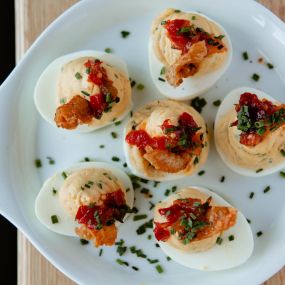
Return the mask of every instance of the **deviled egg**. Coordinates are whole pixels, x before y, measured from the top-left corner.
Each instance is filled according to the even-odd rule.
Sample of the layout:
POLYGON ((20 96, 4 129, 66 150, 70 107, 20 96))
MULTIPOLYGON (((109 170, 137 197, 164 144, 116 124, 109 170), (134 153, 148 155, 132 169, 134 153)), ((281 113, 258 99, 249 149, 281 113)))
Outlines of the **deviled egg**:
POLYGON ((196 12, 185 12, 173 9, 167 9, 155 19, 152 25, 151 34, 149 44, 149 60, 151 75, 156 86, 163 95, 176 100, 185 100, 198 95, 204 92, 215 84, 218 79, 225 73, 230 64, 232 56, 232 47, 230 39, 224 28, 219 24, 206 16, 196 12))
POLYGON ((285 166, 285 105, 280 103, 270 96, 258 90, 247 87, 241 87, 230 92, 223 101, 218 111, 215 122, 215 142, 217 150, 224 162, 234 171, 240 174, 248 176, 260 176, 267 175, 279 170, 285 166))
POLYGON ((124 221, 128 213, 132 212, 134 198, 134 194, 131 181, 127 175, 119 169, 109 164, 100 162, 87 162, 74 165, 61 173, 57 173, 46 181, 43 185, 36 199, 35 206, 36 215, 42 224, 52 231, 64 235, 73 236, 77 236, 83 239, 92 241, 96 247, 103 245, 110 246, 114 244, 117 236, 117 226, 124 221))
POLYGON ((239 265, 243 263, 251 256, 254 244, 253 237, 250 227, 245 217, 222 198, 213 192, 205 188, 192 186, 180 190, 163 201, 157 204, 154 210, 154 234, 159 243, 161 249, 176 262, 193 269, 212 271, 228 269, 239 265))
POLYGON ((188 105, 183 103, 171 100, 158 100, 144 106, 135 113, 126 126, 125 133, 124 149, 127 163, 133 173, 138 176, 159 181, 172 180, 191 175, 198 170, 200 166, 204 164, 207 158, 209 149, 209 141, 208 134, 205 122, 198 112, 188 105))
POLYGON ((119 120, 129 113, 132 105, 131 90, 127 68, 125 63, 116 56, 97 51, 81 51, 59 57, 50 64, 44 71, 39 78, 34 91, 34 98, 36 107, 43 118, 53 125, 68 130, 75 130, 79 132, 89 132, 103 127, 112 123, 115 119, 119 120))

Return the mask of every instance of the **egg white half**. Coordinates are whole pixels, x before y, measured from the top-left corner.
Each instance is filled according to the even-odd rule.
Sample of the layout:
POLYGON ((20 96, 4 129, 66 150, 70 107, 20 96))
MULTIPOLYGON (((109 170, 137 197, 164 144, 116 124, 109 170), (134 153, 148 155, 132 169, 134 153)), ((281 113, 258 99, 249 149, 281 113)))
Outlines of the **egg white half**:
MULTIPOLYGON (((115 68, 119 72, 128 78, 129 78, 127 67, 124 61, 116 56, 106 53, 98 51, 88 50, 67 54, 56 59, 48 65, 39 78, 36 84, 34 91, 34 99, 35 105, 37 109, 43 118, 48 122, 57 128, 54 118, 57 107, 56 100, 56 85, 58 76, 62 67, 69 62, 76 59, 83 57, 93 57, 99 59, 104 62, 115 68)), ((104 127, 113 123, 113 121, 109 121, 105 125, 99 126, 79 125, 76 129, 72 130, 67 130, 63 129, 63 131, 72 131, 78 133, 90 132, 98 129, 104 127)), ((122 115, 117 117, 117 120, 121 120, 128 114, 132 107, 132 102, 129 106, 125 106, 125 110, 122 115)))
MULTIPOLYGON (((36 199, 35 204, 35 212, 37 217, 42 224, 50 230, 59 234, 70 236, 77 236, 75 233, 75 227, 79 226, 79 224, 69 216, 69 214, 65 211, 60 202, 58 196, 58 192, 54 195, 52 189, 54 188, 58 190, 60 189, 64 182, 64 179, 61 171, 50 178, 46 180, 41 189, 36 199), (57 215, 59 222, 55 224, 52 224, 51 219, 51 215, 57 215)), ((131 190, 126 193, 126 204, 131 208, 133 207, 134 199, 134 193, 131 181, 127 174, 118 168, 110 164, 101 162, 86 162, 82 163, 75 164, 75 165, 64 170, 64 172, 68 175, 82 169, 87 168, 91 168, 104 169, 111 172, 114 176, 118 178, 125 187, 125 189, 129 188, 131 190)), ((118 226, 120 224, 119 222, 115 224, 118 226)))
POLYGON ((179 87, 174 87, 169 84, 164 77, 164 75, 160 75, 161 70, 164 66, 162 62, 160 62, 153 51, 153 41, 150 35, 148 48, 149 60, 149 64, 151 76, 155 85, 160 92, 165 96, 172 99, 181 101, 193 98, 199 95, 204 93, 212 87, 222 76, 227 70, 231 63, 233 50, 231 41, 229 36, 225 29, 221 25, 215 21, 204 15, 199 13, 190 11, 189 13, 202 16, 208 20, 215 23, 220 29, 221 33, 225 35, 224 41, 226 41, 228 48, 228 56, 226 61, 221 67, 214 71, 204 75, 189 77, 183 79, 183 83, 179 87), (165 82, 158 80, 159 77, 165 79, 165 82))
MULTIPOLYGON (((229 269, 240 265, 247 261, 253 252, 254 242, 251 229, 246 219, 241 212, 238 211, 236 224, 221 235, 223 241, 221 245, 216 244, 208 250, 203 252, 188 253, 173 247, 164 242, 160 241, 158 242, 162 251, 176 262, 190 268, 205 271, 215 271, 229 269), (229 242, 228 236, 234 235, 234 240, 229 242)), ((190 186, 207 195, 212 197, 214 202, 221 206, 233 207, 221 197, 215 193, 203 187, 197 186, 190 186)))
POLYGON ((259 90, 249 87, 240 87, 233 90, 225 97, 220 106, 217 113, 215 121, 214 132, 215 142, 216 148, 220 156, 224 162, 229 168, 238 173, 245 176, 259 177, 271 174, 285 167, 285 162, 270 168, 265 169, 262 171, 257 173, 256 170, 241 167, 238 165, 233 163, 224 155, 223 151, 219 146, 217 142, 218 130, 217 126, 219 121, 233 106, 239 102, 240 95, 246 92, 252 93, 257 95, 259 99, 266 99, 276 104, 276 99, 265 93, 259 90))

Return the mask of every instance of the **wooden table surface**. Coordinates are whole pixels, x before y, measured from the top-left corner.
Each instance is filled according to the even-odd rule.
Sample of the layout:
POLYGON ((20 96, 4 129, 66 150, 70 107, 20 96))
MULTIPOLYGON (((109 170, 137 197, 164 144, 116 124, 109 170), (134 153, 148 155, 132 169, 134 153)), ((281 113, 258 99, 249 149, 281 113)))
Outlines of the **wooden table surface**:
MULTIPOLYGON (((77 2, 76 0, 15 0, 16 24, 16 57, 18 61, 22 57, 24 53, 44 28, 65 10, 73 4, 77 2)), ((23 235, 22 233, 18 232, 18 285, 70 285, 76 284, 56 269, 35 249, 23 235)), ((285 21, 285 0, 260 0, 259 2, 267 7, 285 21)), ((285 267, 283 269, 262 285, 285 285, 285 267)))

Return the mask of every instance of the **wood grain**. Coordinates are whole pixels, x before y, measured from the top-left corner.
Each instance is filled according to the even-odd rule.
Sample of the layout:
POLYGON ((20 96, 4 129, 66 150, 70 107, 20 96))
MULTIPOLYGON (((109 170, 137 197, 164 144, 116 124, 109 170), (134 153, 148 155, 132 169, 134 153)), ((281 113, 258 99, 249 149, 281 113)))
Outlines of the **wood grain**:
MULTIPOLYGON (((27 49, 33 42, 43 29, 65 10, 77 1, 75 0, 15 0, 16 30, 16 57, 18 61, 27 49)), ((24 236, 22 233, 18 232, 18 285, 72 285, 76 284, 60 272, 43 257, 30 243, 24 236)), ((285 0, 260 0, 259 2, 268 8, 285 21, 285 0)), ((270 279, 262 285, 285 285, 285 268, 270 279)))

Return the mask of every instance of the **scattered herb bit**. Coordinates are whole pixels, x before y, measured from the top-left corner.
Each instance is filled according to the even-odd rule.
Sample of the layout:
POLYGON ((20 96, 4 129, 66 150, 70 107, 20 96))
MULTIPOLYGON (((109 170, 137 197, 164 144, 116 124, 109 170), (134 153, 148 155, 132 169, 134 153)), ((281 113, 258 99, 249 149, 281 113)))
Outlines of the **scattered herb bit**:
POLYGON ((213 101, 213 105, 217 107, 220 106, 221 102, 222 101, 218 99, 218 100, 213 101))
POLYGON ((132 266, 132 269, 136 271, 140 270, 139 269, 138 267, 134 266, 132 266))
POLYGON ((158 273, 160 274, 164 272, 164 271, 161 265, 156 265, 156 267, 155 267, 158 273))
POLYGON ((108 53, 112 53, 113 52, 111 48, 105 48, 105 52, 108 53))
POLYGON ((274 65, 270 63, 268 63, 266 64, 269 69, 273 69, 274 67, 274 65))
POLYGON ((85 245, 89 243, 89 241, 84 239, 80 239, 80 241, 81 245, 85 245))
POLYGON ((53 158, 49 157, 47 157, 48 160, 50 165, 54 165, 55 164, 55 160, 53 158))
POLYGON ((195 166, 198 162, 199 164, 199 158, 196 156, 194 160, 194 164, 195 166))
POLYGON ((164 75, 166 71, 166 69, 164 65, 161 69, 160 74, 160 75, 164 75))
POLYGON ((117 248, 117 253, 120 255, 118 256, 122 256, 127 250, 127 247, 125 246, 119 245, 117 248))
POLYGON ((248 53, 246 51, 242 53, 243 58, 244 60, 248 60, 249 58, 248 53))
POLYGON ((144 85, 140 83, 140 84, 137 85, 137 89, 139 90, 143 90, 144 89, 144 85))
POLYGON ((282 178, 285 178, 285 172, 284 171, 280 171, 280 173, 279 173, 282 178))
POLYGON ((60 100, 60 104, 65 104, 66 103, 66 99, 65 98, 61 98, 60 100))
POLYGON ((168 256, 166 257, 167 261, 171 261, 171 258, 168 256))
POLYGON ((89 96, 91 95, 87 92, 83 90, 80 92, 84 95, 89 96))
POLYGON ((130 111, 130 117, 133 117, 133 113, 134 112, 130 111))
POLYGON ((155 204, 150 201, 149 202, 150 206, 149 210, 152 210, 155 206, 155 204))
POLYGON ((176 192, 177 188, 177 186, 172 186, 172 189, 171 189, 173 193, 176 192))
POLYGON ((253 192, 251 192, 249 196, 250 200, 251 199, 254 197, 255 193, 253 192))
POLYGON ((103 252, 103 251, 102 247, 99 252, 99 256, 102 256, 103 252))
POLYGON ((181 12, 181 10, 177 9, 173 11, 177 13, 181 12))
POLYGON ((115 126, 117 126, 121 124, 121 121, 117 121, 113 124, 115 124, 115 126))
POLYGON ((140 181, 143 183, 147 184, 149 180, 142 178, 140 178, 140 181))
POLYGON ((139 227, 136 231, 137 234, 140 235, 145 233, 147 229, 147 228, 151 228, 152 230, 153 226, 153 221, 152 219, 148 221, 140 226, 139 227))
POLYGON ((138 209, 135 207, 133 207, 132 210, 132 212, 136 214, 137 212, 138 214, 138 209))
POLYGON ((217 237, 216 243, 219 245, 221 245, 223 241, 224 240, 220 237, 217 237))
POLYGON ((112 139, 113 137, 114 139, 118 137, 117 133, 115 132, 111 132, 112 139))
POLYGON ((141 215, 136 215, 133 217, 133 221, 138 221, 144 219, 148 218, 147 217, 147 215, 145 214, 139 214, 141 215))
POLYGON ((170 192, 170 189, 166 189, 165 193, 164 194, 165 196, 169 196, 170 192))
POLYGON ((151 264, 157 263, 160 261, 157 259, 151 259, 147 258, 147 261, 151 264))
POLYGON ((59 222, 57 215, 52 215, 51 218, 52 224, 55 224, 59 222))
POLYGON ((196 20, 196 16, 192 16, 192 20, 196 20))
POLYGON ((158 186, 160 182, 156 181, 154 181, 153 187, 157 187, 158 186))
POLYGON ((127 164, 126 161, 123 165, 123 167, 127 167, 127 164))
POLYGON ((229 241, 233 241, 235 239, 234 235, 230 235, 228 238, 229 241))
POLYGON ((285 157, 285 150, 283 149, 281 149, 280 152, 282 155, 283 156, 285 157))
POLYGON ((34 163, 35 163, 36 168, 38 168, 42 167, 42 163, 40 159, 35 159, 34 163))
POLYGON ((248 219, 246 219, 249 224, 251 223, 251 220, 247 218, 248 219))
POLYGON ((158 243, 155 243, 155 245, 157 248, 160 247, 158 243))
POLYGON ((120 158, 119 158, 115 156, 113 156, 112 158, 112 162, 113 161, 117 162, 120 161, 120 158))
POLYGON ((100 145, 99 148, 101 148, 101 149, 106 147, 104 146, 106 145, 100 145))
POLYGON ((161 21, 161 25, 165 25, 167 21, 166 20, 162 20, 164 21, 161 21))
POLYGON ((263 232, 261 231, 259 231, 256 233, 257 237, 261 237, 259 236, 263 235, 263 232))
POLYGON ((152 236, 150 235, 148 235, 147 238, 149 240, 151 240, 152 236))
POLYGON ((226 36, 222 34, 218 36, 213 37, 216 39, 221 40, 226 36))
POLYGON ((61 174, 64 179, 68 178, 67 177, 66 171, 65 173, 64 170, 61 174))
POLYGON ((116 261, 119 265, 128 266, 129 266, 129 263, 120 259, 116 259, 116 261))
POLYGON ((123 38, 127 38, 130 34, 130 32, 128 31, 123 30, 122 32, 121 30, 121 35, 123 38))
POLYGON ((197 97, 191 100, 191 105, 194 109, 200 113, 201 113, 203 108, 207 103, 205 99, 203 98, 197 97))
POLYGON ((147 257, 143 252, 141 249, 137 249, 135 246, 131 246, 130 249, 131 253, 138 255, 136 256, 138 257, 145 258, 147 257))
POLYGON ((259 173, 263 171, 263 169, 261 168, 259 169, 258 170, 257 168, 256 173, 259 173))
POLYGON ((89 162, 90 160, 90 158, 89 157, 85 157, 84 160, 85 162, 89 162))
POLYGON ((260 77, 261 76, 256 73, 255 72, 252 76, 252 79, 257 82, 258 80, 259 82, 260 77))
POLYGON ((197 173, 199 174, 197 175, 201 176, 205 174, 205 171, 203 170, 197 173))
POLYGON ((82 75, 78 72, 75 73, 75 78, 78 80, 82 79, 82 75))
POLYGON ((167 81, 166 80, 160 77, 158 77, 158 81, 159 80, 163 82, 167 81))
POLYGON ((225 176, 222 176, 220 180, 220 181, 222 184, 225 180, 225 176))
POLYGON ((57 191, 53 186, 52 191, 54 196, 57 192, 57 191))
POLYGON ((262 191, 265 193, 269 192, 271 189, 271 188, 272 187, 268 186, 262 191))
POLYGON ((131 86, 132 88, 136 85, 136 81, 132 80, 131 81, 131 86))

